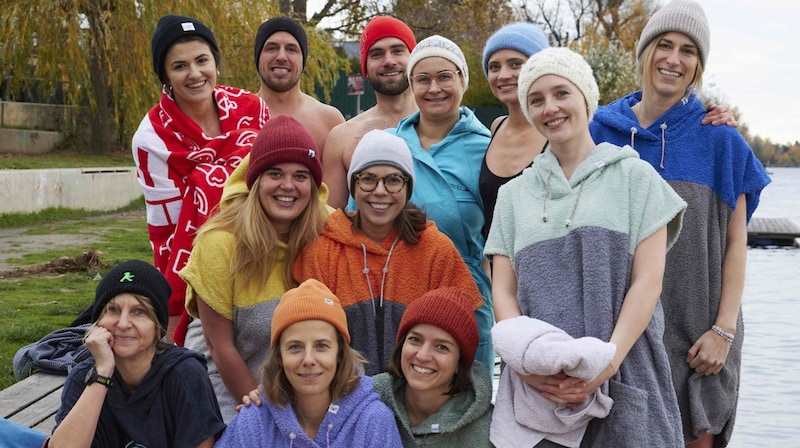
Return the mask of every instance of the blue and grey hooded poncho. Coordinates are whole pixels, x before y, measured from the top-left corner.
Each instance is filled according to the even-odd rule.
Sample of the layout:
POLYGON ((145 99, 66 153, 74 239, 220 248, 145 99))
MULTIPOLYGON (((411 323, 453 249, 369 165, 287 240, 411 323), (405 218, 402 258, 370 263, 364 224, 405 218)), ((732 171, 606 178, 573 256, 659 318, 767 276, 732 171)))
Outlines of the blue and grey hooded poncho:
POLYGON ((676 104, 646 129, 641 127, 631 107, 641 101, 642 93, 636 92, 598 109, 590 126, 594 140, 631 145, 669 184, 689 204, 683 219, 683 229, 672 250, 668 253, 662 297, 666 321, 665 342, 669 353, 673 379, 682 415, 685 440, 695 440, 702 429, 717 435, 716 445, 725 446, 729 442, 737 409, 743 330, 741 309, 738 316, 736 336, 723 369, 718 375, 705 376, 693 371, 686 361, 689 349, 715 322, 719 309, 722 284, 722 266, 726 251, 726 237, 738 197, 745 194, 748 222, 757 207, 761 191, 770 181, 763 167, 739 133, 733 127, 701 125, 701 121, 706 112, 700 100, 693 94, 676 104))

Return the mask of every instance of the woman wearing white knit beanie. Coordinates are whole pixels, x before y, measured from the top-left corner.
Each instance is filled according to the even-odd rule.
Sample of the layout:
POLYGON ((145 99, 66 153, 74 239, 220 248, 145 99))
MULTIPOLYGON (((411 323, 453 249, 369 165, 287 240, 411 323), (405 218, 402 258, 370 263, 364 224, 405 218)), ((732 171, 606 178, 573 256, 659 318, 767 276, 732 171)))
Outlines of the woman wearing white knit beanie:
POLYGON ((407 67, 410 84, 419 111, 402 120, 394 132, 406 141, 411 151, 416 177, 411 201, 420 207, 444 234, 450 238, 468 267, 484 301, 476 313, 481 338, 476 359, 491 369, 494 364, 495 355, 491 345, 491 328, 494 322, 491 300, 491 286, 484 264, 483 250, 485 239, 481 233, 484 221, 483 207, 478 188, 478 175, 482 159, 490 140, 490 133, 470 109, 460 105, 469 84, 469 69, 463 53, 456 43, 442 36, 434 35, 419 42, 411 53, 407 67))
POLYGON ((647 163, 640 160, 631 148, 593 142, 587 125, 598 104, 598 88, 591 68, 580 55, 565 48, 548 48, 530 57, 521 69, 518 81, 519 102, 526 117, 549 142, 549 146, 524 173, 500 187, 485 251, 486 257, 493 257, 492 290, 498 326, 512 327, 515 337, 494 341, 506 365, 500 377, 490 433, 491 442, 498 448, 518 447, 521 439, 538 448, 565 447, 683 447, 679 411, 669 373, 667 352, 662 337, 663 314, 658 300, 667 249, 677 237, 685 203, 647 163), (568 345, 555 343, 553 331, 535 333, 531 323, 517 324, 519 315, 545 322, 568 339, 586 338, 581 350, 565 350, 568 345), (530 348, 549 344, 553 358, 526 355, 530 348))
POLYGON ((641 35, 637 49, 638 69, 642 89, 599 109, 591 125, 592 135, 597 140, 631 145, 689 204, 683 223, 684 231, 667 257, 662 300, 666 319, 664 339, 670 354, 670 367, 681 412, 684 440, 692 448, 724 447, 730 442, 737 411, 743 334, 741 306, 747 250, 746 224, 757 207, 762 189, 770 182, 766 172, 738 131, 727 126, 701 126, 706 107, 694 93, 699 89, 710 51, 710 27, 702 6, 694 0, 672 0, 650 18, 641 35))

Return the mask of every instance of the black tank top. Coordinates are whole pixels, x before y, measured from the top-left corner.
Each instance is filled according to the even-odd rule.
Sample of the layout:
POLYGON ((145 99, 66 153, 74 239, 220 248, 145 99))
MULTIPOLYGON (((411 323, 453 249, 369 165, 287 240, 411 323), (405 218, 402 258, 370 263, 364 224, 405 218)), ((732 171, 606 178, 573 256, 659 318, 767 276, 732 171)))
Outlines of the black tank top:
MULTIPOLYGON (((489 230, 491 226, 493 216, 493 212, 496 204, 497 194, 500 187, 509 181, 519 176, 523 172, 521 171, 509 177, 501 177, 496 175, 489 170, 486 161, 486 155, 484 155, 479 176, 479 190, 484 208, 484 226, 482 230, 483 237, 488 237, 489 230)), ((491 137, 489 146, 497 133, 507 120, 507 115, 498 125, 491 137)), ((548 146, 546 142, 541 152, 548 146)), ((534 165, 532 161, 528 166, 534 165)))

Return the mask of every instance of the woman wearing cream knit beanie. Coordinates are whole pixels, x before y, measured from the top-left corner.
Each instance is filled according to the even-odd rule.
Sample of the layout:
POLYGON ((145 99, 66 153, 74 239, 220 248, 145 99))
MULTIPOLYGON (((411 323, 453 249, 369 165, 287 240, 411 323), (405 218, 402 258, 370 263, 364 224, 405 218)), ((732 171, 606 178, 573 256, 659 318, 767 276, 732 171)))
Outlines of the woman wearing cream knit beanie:
MULTIPOLYGON (((547 48, 528 58, 518 77, 518 95, 526 117, 549 142, 549 146, 523 173, 500 188, 484 253, 493 259, 493 301, 498 322, 522 316, 542 320, 575 338, 591 337, 616 346, 613 358, 598 360, 599 352, 561 356, 530 368, 515 358, 506 359, 506 368, 501 372, 490 433, 491 443, 498 448, 516 448, 523 439, 535 448, 572 447, 681 447, 680 414, 668 367, 668 354, 660 331, 663 317, 658 304, 666 250, 676 238, 685 204, 660 176, 630 148, 593 141, 588 123, 598 106, 598 89, 590 65, 578 54, 566 48, 547 48), (588 377, 564 377, 564 365, 599 363, 588 377), (581 417, 602 410, 589 405, 604 401, 606 396, 614 401, 604 417, 587 420, 581 417), (552 408, 561 424, 547 424, 534 417, 552 408), (533 394, 548 401, 530 399, 533 394)), ((550 332, 533 335, 520 330, 518 353, 525 353, 530 340, 552 341, 550 332)))

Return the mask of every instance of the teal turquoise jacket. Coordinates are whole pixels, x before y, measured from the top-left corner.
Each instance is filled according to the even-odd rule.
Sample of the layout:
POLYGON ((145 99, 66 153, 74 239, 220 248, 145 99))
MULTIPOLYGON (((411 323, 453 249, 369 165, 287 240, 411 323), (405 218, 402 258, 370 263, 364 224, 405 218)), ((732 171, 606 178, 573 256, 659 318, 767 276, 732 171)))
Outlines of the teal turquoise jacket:
POLYGON ((422 209, 441 231, 449 237, 466 263, 484 300, 484 305, 476 311, 481 343, 475 358, 488 366, 494 366, 495 357, 491 342, 491 327, 495 324, 491 295, 491 283, 482 265, 485 240, 481 232, 484 224, 483 205, 479 191, 479 179, 480 167, 490 140, 490 132, 469 109, 462 107, 459 120, 446 137, 426 150, 422 147, 416 129, 420 117, 418 112, 402 120, 394 132, 405 140, 411 150, 416 178, 411 201, 422 209))

